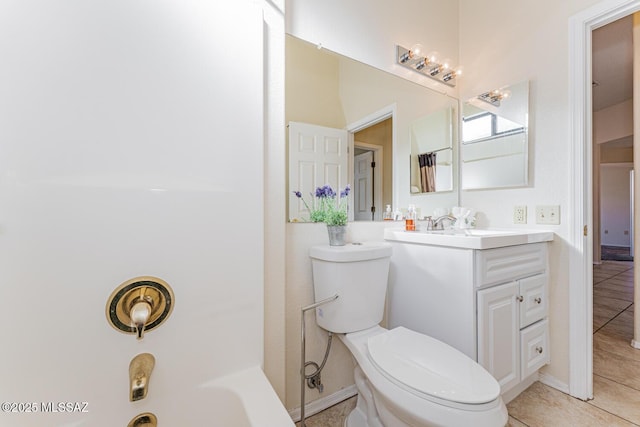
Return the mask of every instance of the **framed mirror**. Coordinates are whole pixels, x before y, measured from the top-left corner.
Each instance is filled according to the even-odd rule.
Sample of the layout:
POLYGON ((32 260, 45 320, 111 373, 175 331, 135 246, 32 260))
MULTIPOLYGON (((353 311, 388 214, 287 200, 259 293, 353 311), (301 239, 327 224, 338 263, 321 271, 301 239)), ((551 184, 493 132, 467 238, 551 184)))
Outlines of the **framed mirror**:
POLYGON ((461 155, 461 186, 463 190, 515 187, 527 186, 528 182, 528 123, 529 81, 519 83, 483 93, 465 102, 463 107, 461 155))
MULTIPOLYGON (((288 128, 288 192, 299 191, 306 196, 317 187, 328 184, 335 188, 342 188, 349 183, 352 189, 350 204, 351 220, 381 220, 387 204, 394 210, 406 209, 412 203, 424 215, 430 215, 435 209, 458 205, 457 162, 457 132, 449 132, 449 153, 438 151, 438 160, 441 176, 448 166, 452 172, 450 182, 442 185, 449 191, 421 192, 411 193, 411 164, 406 161, 413 156, 412 144, 433 151, 426 141, 420 120, 431 116, 431 120, 448 117, 446 123, 437 126, 439 132, 451 125, 450 120, 456 120, 458 100, 413 82, 311 44, 287 34, 285 48, 285 117, 288 128), (323 151, 337 154, 327 163, 318 162, 314 155, 323 151), (372 173, 366 170, 373 162, 376 166, 372 173)), ((302 204, 289 196, 288 220, 293 221, 306 221, 308 217, 302 204)))
POLYGON ((453 191, 454 140, 457 133, 457 102, 452 99, 450 105, 419 118, 411 123, 410 130, 411 158, 411 185, 410 190, 412 194, 453 191))

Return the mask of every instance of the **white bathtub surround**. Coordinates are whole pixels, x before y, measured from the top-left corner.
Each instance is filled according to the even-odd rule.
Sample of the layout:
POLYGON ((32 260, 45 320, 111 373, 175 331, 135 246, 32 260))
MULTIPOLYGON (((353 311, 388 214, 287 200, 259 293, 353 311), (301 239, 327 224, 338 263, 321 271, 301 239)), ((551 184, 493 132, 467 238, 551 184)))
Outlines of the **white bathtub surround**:
POLYGON ((90 413, 0 413, 0 424, 18 427, 78 425, 105 427, 125 424, 143 410, 156 413, 160 425, 204 425, 212 418, 213 396, 198 388, 203 382, 263 364, 264 338, 264 244, 263 189, 257 185, 264 177, 264 139, 263 18, 261 1, 241 0, 210 2, 173 0, 117 2, 89 0, 54 3, 44 0, 3 3, 0 15, 0 39, 12 42, 0 45, 0 55, 8 61, 0 73, 0 207, 0 323, 17 326, 5 330, 0 361, 0 402, 87 401, 90 413), (104 314, 107 298, 117 286, 130 278, 149 275, 164 279, 175 291, 175 307, 168 320, 139 340, 111 329, 104 314), (133 404, 128 401, 128 364, 134 356, 145 351, 154 355, 156 362, 146 399, 133 404), (228 47, 231 39, 257 66, 237 66, 238 52, 228 47))

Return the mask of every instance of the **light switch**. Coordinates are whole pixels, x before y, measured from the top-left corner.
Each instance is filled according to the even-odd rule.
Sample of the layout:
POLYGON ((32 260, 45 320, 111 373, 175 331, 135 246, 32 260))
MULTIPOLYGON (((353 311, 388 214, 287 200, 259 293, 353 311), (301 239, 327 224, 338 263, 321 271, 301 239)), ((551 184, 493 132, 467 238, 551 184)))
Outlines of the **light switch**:
POLYGON ((560 205, 545 205, 543 206, 536 206, 536 224, 551 224, 556 225, 560 224, 560 205))

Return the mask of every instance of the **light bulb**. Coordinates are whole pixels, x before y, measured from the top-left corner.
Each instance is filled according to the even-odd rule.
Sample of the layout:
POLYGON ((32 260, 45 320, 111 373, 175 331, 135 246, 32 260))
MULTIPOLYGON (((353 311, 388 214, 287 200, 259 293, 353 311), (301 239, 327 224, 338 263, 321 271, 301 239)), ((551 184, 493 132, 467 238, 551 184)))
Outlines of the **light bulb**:
POLYGON ((418 44, 415 44, 406 52, 399 58, 399 62, 403 64, 417 56, 418 57, 422 56, 423 47, 421 44, 417 43, 418 44))
POLYGON ((443 70, 448 70, 452 67, 450 65, 451 63, 451 62, 449 58, 445 58, 442 62, 442 66, 443 70))
POLYGON ((439 54, 437 51, 431 51, 427 56, 428 59, 430 63, 436 63, 438 62, 439 54))
POLYGON ((410 55, 413 59, 414 56, 422 56, 424 48, 423 48, 422 44, 418 43, 415 43, 410 49, 410 55))

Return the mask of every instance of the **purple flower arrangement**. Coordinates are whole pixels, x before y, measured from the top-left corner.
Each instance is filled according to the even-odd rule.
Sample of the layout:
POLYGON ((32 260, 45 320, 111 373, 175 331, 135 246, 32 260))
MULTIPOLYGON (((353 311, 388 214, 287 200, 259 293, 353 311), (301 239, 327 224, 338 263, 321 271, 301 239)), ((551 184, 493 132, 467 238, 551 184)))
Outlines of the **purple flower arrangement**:
POLYGON ((349 184, 342 190, 339 195, 328 185, 316 188, 315 195, 311 192, 311 196, 315 196, 313 207, 310 207, 304 199, 300 191, 292 191, 297 198, 301 199, 305 206, 310 211, 310 221, 315 222, 323 222, 330 226, 339 225, 346 225, 348 220, 347 207, 347 198, 351 190, 349 184))

